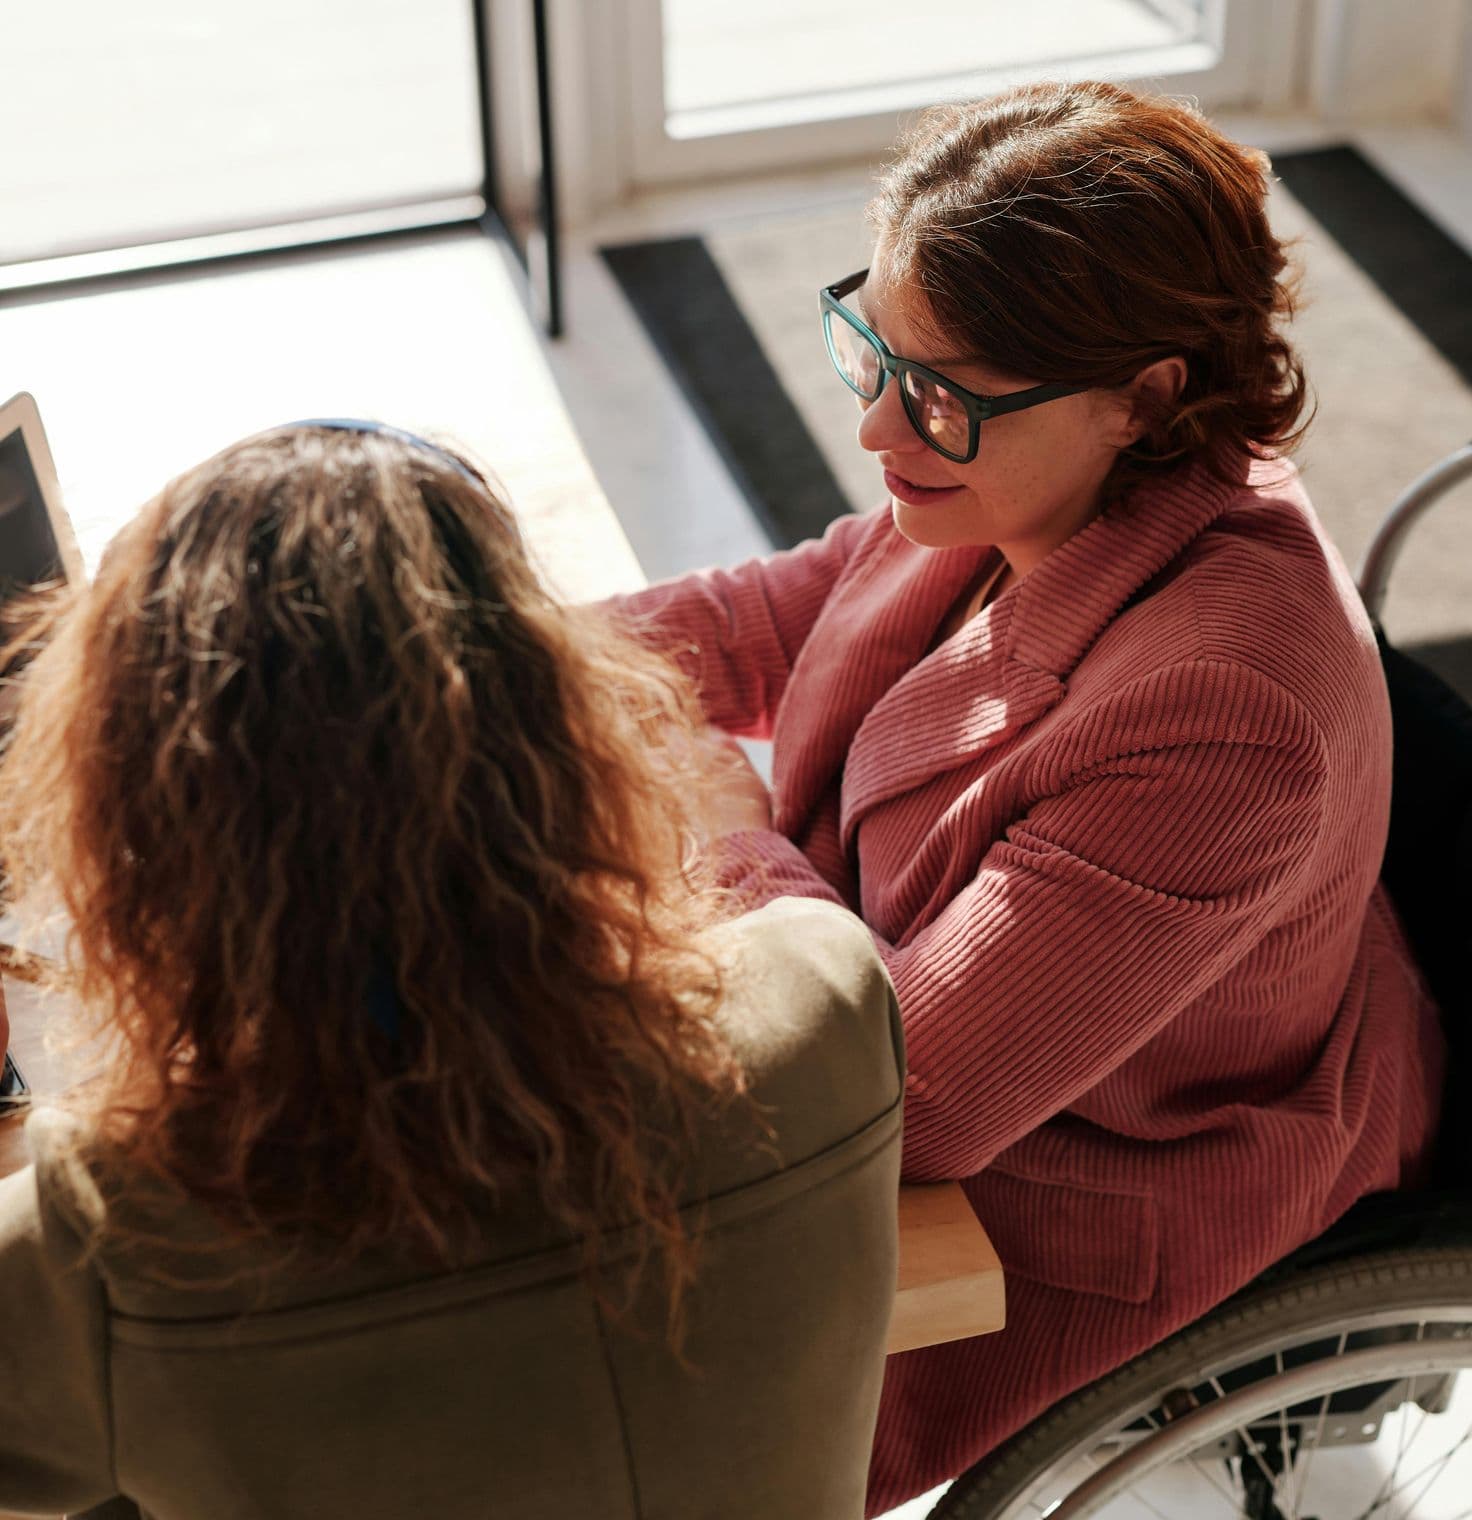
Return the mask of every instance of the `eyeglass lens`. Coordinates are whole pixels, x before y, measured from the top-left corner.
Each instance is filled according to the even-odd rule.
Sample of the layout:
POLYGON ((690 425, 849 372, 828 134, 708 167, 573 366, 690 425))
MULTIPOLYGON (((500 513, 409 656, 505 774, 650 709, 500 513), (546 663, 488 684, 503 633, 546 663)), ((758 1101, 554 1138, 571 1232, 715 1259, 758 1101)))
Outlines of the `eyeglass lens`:
POLYGON ((830 351, 836 366, 851 388, 868 401, 878 396, 883 374, 880 355, 871 342, 849 323, 826 313, 825 322, 830 351))
POLYGON ((921 435, 947 453, 958 455, 965 453, 968 447, 970 424, 966 409, 958 398, 947 388, 908 370, 903 376, 906 407, 912 421, 921 435))
MULTIPOLYGON (((902 382, 905 410, 919 435, 941 451, 958 456, 966 454, 970 439, 970 424, 965 407, 955 395, 945 387, 911 371, 903 371, 902 382)), ((849 386, 867 402, 877 399, 884 377, 883 357, 871 341, 854 326, 829 312, 825 314, 825 330, 833 362, 849 386)))

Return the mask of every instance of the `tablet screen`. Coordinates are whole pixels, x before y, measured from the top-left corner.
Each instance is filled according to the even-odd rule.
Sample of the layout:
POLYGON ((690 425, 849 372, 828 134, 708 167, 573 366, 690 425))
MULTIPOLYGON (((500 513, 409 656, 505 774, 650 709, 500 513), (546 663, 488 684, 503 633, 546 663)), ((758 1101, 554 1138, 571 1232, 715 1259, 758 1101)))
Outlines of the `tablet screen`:
POLYGON ((21 430, 17 428, 0 438, 0 602, 7 600, 18 590, 41 582, 65 577, 55 534, 21 430))

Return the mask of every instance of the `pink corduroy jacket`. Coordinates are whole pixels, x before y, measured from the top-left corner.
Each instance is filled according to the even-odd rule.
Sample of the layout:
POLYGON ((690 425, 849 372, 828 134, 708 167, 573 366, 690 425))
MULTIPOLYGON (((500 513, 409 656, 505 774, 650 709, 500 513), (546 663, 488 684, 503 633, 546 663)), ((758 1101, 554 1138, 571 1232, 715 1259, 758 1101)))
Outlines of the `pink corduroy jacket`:
POLYGON ((875 934, 899 995, 909 1051, 903 1171, 911 1179, 960 1178, 1005 1265, 1010 1321, 1000 1334, 894 1356, 888 1366, 871 1471, 871 1515, 956 1474, 1045 1407, 1186 1323, 1325 1227, 1361 1195, 1415 1181, 1434 1130, 1443 1056, 1436 1014, 1377 879, 1387 828, 1391 743, 1387 699, 1372 635, 1354 588, 1288 464, 1265 460, 1236 488, 1189 469, 1091 523, 938 648, 936 629, 992 550, 916 548, 897 533, 887 511, 837 520, 822 539, 738 568, 694 574, 621 600, 646 637, 683 652, 713 722, 735 733, 773 737, 774 828, 730 839, 730 878, 755 896, 812 895, 848 904, 875 934))

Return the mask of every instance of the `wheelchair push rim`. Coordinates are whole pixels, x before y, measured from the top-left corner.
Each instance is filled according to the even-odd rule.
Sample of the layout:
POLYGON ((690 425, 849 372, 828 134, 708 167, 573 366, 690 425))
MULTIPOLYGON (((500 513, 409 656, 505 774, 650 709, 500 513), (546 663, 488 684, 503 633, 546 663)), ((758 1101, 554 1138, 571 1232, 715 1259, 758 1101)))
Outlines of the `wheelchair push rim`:
POLYGON ((1392 505, 1378 527, 1366 552, 1357 577, 1357 588, 1370 617, 1377 623, 1381 621, 1391 576, 1407 535, 1428 509, 1465 480, 1472 478, 1472 441, 1437 462, 1408 486, 1392 505))
POLYGON ((1472 1410, 1445 1410, 1453 1375, 1472 1368, 1472 1249, 1348 1261, 1226 1306, 1107 1379, 1060 1404, 953 1486, 932 1513, 936 1520, 1072 1520, 1106 1516, 1112 1520, 1401 1520, 1472 1516, 1472 1410))
MULTIPOLYGON (((1106 1505, 1137 1490, 1139 1484, 1166 1465, 1186 1461, 1223 1502, 1229 1515, 1249 1508, 1248 1485, 1265 1484, 1277 1509, 1289 1520, 1299 1520, 1302 1504, 1317 1512, 1309 1498, 1314 1456, 1329 1425, 1332 1395, 1369 1384, 1406 1380, 1413 1384, 1424 1375, 1452 1373, 1472 1368, 1472 1342, 1452 1340, 1401 1344, 1330 1355, 1310 1365, 1281 1371, 1268 1382, 1219 1396, 1149 1435, 1096 1471, 1054 1508, 1043 1507, 1056 1520, 1076 1520, 1098 1514, 1106 1505), (1277 1455, 1298 1447, 1293 1468, 1279 1466, 1277 1455), (1206 1462, 1221 1464, 1225 1471, 1213 1472, 1206 1462), (1223 1444, 1237 1449, 1224 1459, 1223 1444)), ((1402 1426, 1395 1465, 1383 1476, 1366 1508, 1372 1511, 1397 1502, 1409 1490, 1422 1499, 1468 1437, 1405 1465, 1414 1390, 1395 1412, 1402 1426)), ((1417 1408, 1420 1424, 1427 1411, 1417 1408)), ((1152 1501, 1139 1500, 1149 1510, 1152 1501)))

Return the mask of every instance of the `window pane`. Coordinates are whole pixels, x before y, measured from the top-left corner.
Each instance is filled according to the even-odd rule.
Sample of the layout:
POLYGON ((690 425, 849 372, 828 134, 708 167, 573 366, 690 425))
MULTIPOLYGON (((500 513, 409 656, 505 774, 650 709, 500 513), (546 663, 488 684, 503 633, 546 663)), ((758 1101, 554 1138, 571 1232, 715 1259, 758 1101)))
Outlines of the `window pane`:
POLYGON ((471 0, 179 0, 52 0, 6 7, 4 47, 0 56, 0 262, 466 193, 480 185, 480 163, 471 0))
POLYGON ((745 0, 739 5, 717 5, 708 0, 663 0, 666 108, 671 115, 720 107, 806 97, 907 81, 1171 46, 1198 39, 1206 0, 874 0, 745 0))

